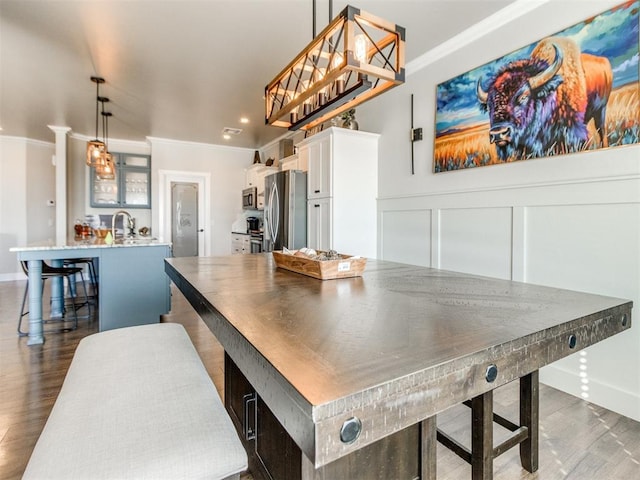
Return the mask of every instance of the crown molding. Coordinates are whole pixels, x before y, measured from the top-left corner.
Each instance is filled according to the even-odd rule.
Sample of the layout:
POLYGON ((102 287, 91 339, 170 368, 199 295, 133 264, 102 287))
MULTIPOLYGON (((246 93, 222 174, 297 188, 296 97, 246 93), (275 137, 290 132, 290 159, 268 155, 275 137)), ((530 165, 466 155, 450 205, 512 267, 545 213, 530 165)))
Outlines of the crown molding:
POLYGON ((49 142, 41 140, 31 139, 26 137, 10 136, 4 135, 0 135, 0 141, 4 141, 19 142, 29 145, 45 147, 54 147, 56 142, 49 142))
POLYGON ((254 148, 240 147, 230 146, 217 144, 213 144, 198 142, 179 140, 156 137, 147 136, 146 138, 148 142, 152 145, 155 143, 171 144, 187 146, 202 147, 220 150, 242 152, 249 152, 253 153, 255 149, 254 148))
POLYGON ((552 0, 516 0, 511 4, 479 22, 474 25, 406 64, 406 74, 409 76, 444 58, 452 53, 452 52, 469 45, 488 34, 501 28, 505 25, 520 17, 525 15, 543 5, 550 2, 552 0))

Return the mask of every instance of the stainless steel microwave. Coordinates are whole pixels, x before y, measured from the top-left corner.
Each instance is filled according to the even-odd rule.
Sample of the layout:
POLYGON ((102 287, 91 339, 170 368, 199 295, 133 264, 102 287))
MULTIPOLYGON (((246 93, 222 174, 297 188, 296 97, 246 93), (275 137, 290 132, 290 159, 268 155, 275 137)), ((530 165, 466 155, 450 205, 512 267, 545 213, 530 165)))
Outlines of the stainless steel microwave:
POLYGON ((243 209, 257 209, 257 187, 252 187, 243 190, 242 195, 242 203, 243 209))

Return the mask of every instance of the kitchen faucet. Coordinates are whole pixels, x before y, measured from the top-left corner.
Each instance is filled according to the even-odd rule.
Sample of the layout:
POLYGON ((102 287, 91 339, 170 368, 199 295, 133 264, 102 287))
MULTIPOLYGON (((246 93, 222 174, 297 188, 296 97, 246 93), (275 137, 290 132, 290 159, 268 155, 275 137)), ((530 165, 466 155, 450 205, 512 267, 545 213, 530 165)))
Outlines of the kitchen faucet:
POLYGON ((127 227, 129 230, 129 236, 133 236, 136 234, 134 233, 135 227, 134 220, 128 212, 124 210, 119 210, 113 214, 112 219, 112 236, 115 240, 116 236, 116 219, 118 215, 123 215, 127 217, 127 227))

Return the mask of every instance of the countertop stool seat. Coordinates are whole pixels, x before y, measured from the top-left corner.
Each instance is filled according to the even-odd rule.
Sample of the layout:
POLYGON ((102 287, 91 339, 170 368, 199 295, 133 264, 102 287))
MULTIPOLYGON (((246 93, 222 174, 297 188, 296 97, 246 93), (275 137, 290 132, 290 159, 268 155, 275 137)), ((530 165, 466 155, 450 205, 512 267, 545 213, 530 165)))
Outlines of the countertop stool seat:
MULTIPOLYGON (((69 331, 77 329, 78 323, 78 318, 77 311, 79 307, 76 301, 75 288, 71 288, 76 274, 80 274, 83 282, 85 301, 88 301, 86 288, 82 274, 82 268, 78 267, 52 267, 42 260, 42 270, 41 277, 43 281, 42 296, 44 291, 44 283, 47 279, 59 277, 66 278, 68 283, 72 302, 69 308, 73 314, 73 326, 65 326, 59 329, 51 331, 50 333, 57 333, 69 331)), ((21 262, 23 271, 27 277, 27 283, 25 287, 22 304, 19 316, 17 330, 19 336, 27 336, 28 332, 21 331, 22 318, 29 313, 25 308, 29 288, 28 273, 28 264, 25 260, 21 262)), ((51 318, 42 320, 45 322, 69 322, 69 318, 65 318, 66 312, 63 311, 63 316, 59 318, 51 318)))

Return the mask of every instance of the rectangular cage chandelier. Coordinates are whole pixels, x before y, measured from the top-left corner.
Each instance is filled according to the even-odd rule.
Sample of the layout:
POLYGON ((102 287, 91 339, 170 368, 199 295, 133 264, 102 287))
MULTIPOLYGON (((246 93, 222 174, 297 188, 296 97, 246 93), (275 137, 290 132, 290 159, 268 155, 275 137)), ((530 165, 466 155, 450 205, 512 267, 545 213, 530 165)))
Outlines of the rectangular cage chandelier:
POLYGON ((392 23, 348 5, 292 62, 265 87, 265 123, 294 130, 309 130, 338 115, 404 82, 405 78, 405 29, 392 23))

